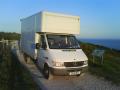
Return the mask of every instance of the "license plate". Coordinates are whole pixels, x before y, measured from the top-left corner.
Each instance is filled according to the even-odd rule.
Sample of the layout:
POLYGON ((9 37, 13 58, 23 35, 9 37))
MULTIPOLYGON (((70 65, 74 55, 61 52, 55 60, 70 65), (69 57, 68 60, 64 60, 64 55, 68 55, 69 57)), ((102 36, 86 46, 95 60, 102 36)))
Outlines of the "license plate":
POLYGON ((81 73, 80 71, 76 71, 74 72, 70 72, 69 75, 77 75, 81 73))

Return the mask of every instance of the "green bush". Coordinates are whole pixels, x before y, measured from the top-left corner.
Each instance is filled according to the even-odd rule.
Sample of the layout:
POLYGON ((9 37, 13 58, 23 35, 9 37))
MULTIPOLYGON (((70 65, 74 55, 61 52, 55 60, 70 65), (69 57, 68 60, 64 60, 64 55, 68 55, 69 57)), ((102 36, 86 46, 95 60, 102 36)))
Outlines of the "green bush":
MULTIPOLYGON (((117 84, 120 84, 120 51, 118 50, 116 50, 105 47, 97 45, 95 45, 87 43, 82 43, 82 42, 80 43, 81 47, 87 55, 89 60, 89 70, 92 74, 103 77, 106 79, 111 81, 117 84), (104 57, 104 61, 102 65, 98 64, 99 63, 93 64, 92 59, 92 57, 91 53, 92 53, 94 49, 95 49, 97 48, 104 49, 105 51, 104 57)), ((98 60, 98 58, 96 58, 95 61, 96 63, 98 60)))
POLYGON ((2 44, 0 44, 0 57, 1 55, 0 60, 1 60, 0 65, 0 90, 37 90, 37 86, 36 85, 32 79, 29 73, 23 69, 23 68, 18 61, 14 54, 13 55, 9 46, 5 46, 3 49, 2 44))

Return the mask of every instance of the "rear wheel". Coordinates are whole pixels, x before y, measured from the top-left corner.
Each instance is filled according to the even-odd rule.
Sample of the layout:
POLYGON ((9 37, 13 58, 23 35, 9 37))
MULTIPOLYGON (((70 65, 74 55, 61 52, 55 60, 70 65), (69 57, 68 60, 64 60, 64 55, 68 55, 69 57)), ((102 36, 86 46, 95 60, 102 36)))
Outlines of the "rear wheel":
POLYGON ((27 63, 27 56, 24 52, 23 55, 23 56, 26 63, 27 63))
POLYGON ((43 72, 45 78, 49 80, 50 80, 54 77, 53 76, 48 65, 46 64, 45 64, 43 72))
POLYGON ((32 64, 32 60, 31 57, 27 56, 27 64, 32 64))
POLYGON ((28 64, 32 64, 32 58, 24 53, 23 55, 24 57, 25 62, 28 64))

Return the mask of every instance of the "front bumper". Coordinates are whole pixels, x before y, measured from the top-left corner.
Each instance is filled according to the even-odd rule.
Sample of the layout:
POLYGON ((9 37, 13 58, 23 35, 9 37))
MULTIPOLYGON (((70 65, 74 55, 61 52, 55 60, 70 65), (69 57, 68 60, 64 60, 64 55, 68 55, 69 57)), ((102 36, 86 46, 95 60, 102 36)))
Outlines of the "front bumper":
POLYGON ((81 73, 86 72, 88 68, 87 65, 86 67, 82 67, 72 68, 67 68, 63 69, 53 68, 51 67, 50 69, 52 74, 55 75, 69 75, 70 71, 71 72, 81 71, 81 73))

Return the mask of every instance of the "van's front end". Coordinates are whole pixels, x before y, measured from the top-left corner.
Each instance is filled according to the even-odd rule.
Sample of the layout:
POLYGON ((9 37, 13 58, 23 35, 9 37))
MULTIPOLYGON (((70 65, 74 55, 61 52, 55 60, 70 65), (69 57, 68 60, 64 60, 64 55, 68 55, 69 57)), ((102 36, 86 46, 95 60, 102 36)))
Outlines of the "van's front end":
MULTIPOLYGON (((45 61, 44 64, 45 62, 48 66, 46 67, 49 67, 50 72, 55 75, 79 75, 87 69, 88 63, 88 59, 87 57, 80 47, 80 46, 74 35, 68 34, 69 35, 63 34, 46 34, 45 37, 46 37, 47 49, 43 56, 46 57, 48 57, 43 61, 45 61)), ((47 71, 44 72, 48 72, 49 71, 47 71)))
POLYGON ((52 63, 50 68, 52 73, 55 75, 79 75, 83 72, 87 70, 86 69, 88 65, 88 60, 86 56, 82 50, 80 49, 76 49, 72 50, 70 49, 68 50, 50 50, 51 55, 53 58, 52 63))

